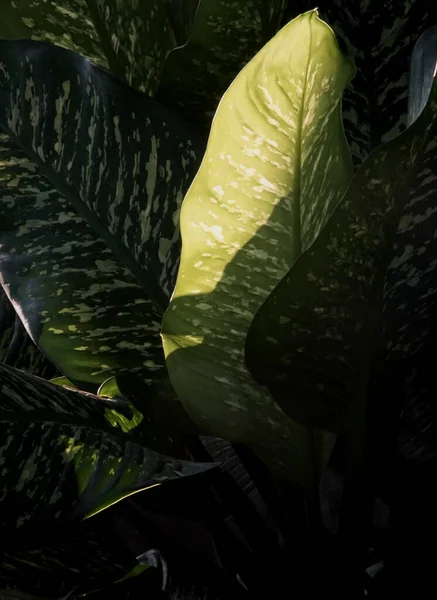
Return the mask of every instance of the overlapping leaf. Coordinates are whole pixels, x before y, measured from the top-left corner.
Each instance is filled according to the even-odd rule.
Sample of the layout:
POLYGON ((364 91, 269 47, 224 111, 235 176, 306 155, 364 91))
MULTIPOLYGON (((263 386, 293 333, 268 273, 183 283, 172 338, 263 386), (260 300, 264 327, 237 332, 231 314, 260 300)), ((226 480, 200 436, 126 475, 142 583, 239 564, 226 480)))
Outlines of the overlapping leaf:
POLYGON ((38 348, 34 344, 25 329, 3 289, 0 284, 0 362, 44 378, 48 378, 53 377, 56 373, 56 368, 38 348))
POLYGON ((282 0, 248 0, 244 2, 233 0, 202 0, 193 26, 192 35, 187 45, 182 49, 170 54, 165 64, 158 96, 166 105, 176 107, 186 116, 197 123, 201 123, 209 129, 211 121, 222 95, 242 68, 255 54, 277 31, 280 27, 286 1, 282 0))
POLYGON ((15 42, 1 41, 0 46, 0 127, 45 174, 53 186, 67 198, 105 240, 118 257, 134 272, 149 292, 165 305, 172 290, 179 256, 179 241, 178 220, 180 203, 202 157, 204 144, 194 129, 154 100, 128 88, 75 54, 43 43, 21 41, 15 42))
POLYGON ((290 416, 303 424, 324 428, 337 433, 349 429, 361 415, 368 382, 372 352, 378 347, 385 276, 391 259, 393 242, 404 205, 413 187, 416 174, 423 172, 425 151, 437 133, 437 84, 433 90, 427 109, 420 119, 403 134, 377 150, 366 160, 354 178, 343 200, 311 248, 303 253, 258 312, 253 321, 246 341, 246 360, 256 380, 269 388, 275 399, 290 416))
POLYGON ((11 546, 3 550, 0 568, 0 599, 5 600, 39 600, 47 598, 80 597, 84 591, 94 590, 120 578, 136 564, 135 559, 114 534, 114 519, 112 511, 104 511, 89 521, 74 527, 70 535, 52 537, 47 530, 41 535, 29 536, 22 546, 15 547, 11 546), (73 596, 67 595, 74 590, 73 596))
POLYGON ((164 363, 161 341, 159 335, 161 313, 142 287, 138 285, 132 275, 113 255, 106 245, 92 230, 85 220, 78 216, 64 197, 56 191, 36 166, 3 133, 0 150, 3 166, 0 170, 2 186, 0 206, 0 276, 9 296, 35 342, 60 370, 65 375, 82 389, 93 391, 111 375, 127 371, 138 374, 146 385, 160 376, 164 363))
MULTIPOLYGON (((437 354, 432 316, 434 309, 434 282, 437 276, 434 261, 435 254, 434 233, 437 228, 434 207, 437 196, 437 186, 432 174, 435 170, 436 156, 431 143, 426 154, 423 171, 417 178, 401 219, 395 242, 395 255, 387 273, 383 322, 385 349, 378 359, 383 368, 382 376, 373 386, 379 397, 375 402, 385 412, 390 404, 388 419, 393 423, 401 417, 401 453, 414 458, 436 455, 434 422, 436 423, 434 366, 437 354)), ((422 0, 382 3, 375 0, 358 2, 322 0, 319 4, 322 17, 331 25, 357 65, 357 75, 344 95, 343 114, 346 131, 355 163, 359 166, 373 148, 404 130, 407 123, 409 72, 414 47, 423 33, 437 24, 437 4, 422 0)), ((420 50, 424 61, 433 44, 432 37, 426 37, 431 46, 420 50)), ((382 426, 380 442, 384 444, 387 433, 382 426)))
POLYGON ((393 138, 405 129, 407 109, 408 74, 410 61, 414 45, 423 32, 437 21, 436 6, 424 0, 383 3, 365 0, 355 2, 323 0, 318 5, 322 16, 333 29, 356 64, 357 68, 357 75, 345 94, 343 115, 346 131, 355 163, 359 165, 373 149, 383 142, 393 138))
POLYGON ((253 316, 302 251, 312 243, 348 185, 352 168, 340 118, 340 96, 353 74, 353 67, 341 54, 331 30, 312 11, 296 19, 282 29, 243 70, 223 98, 214 120, 207 151, 200 170, 184 201, 181 216, 183 247, 177 285, 163 324, 163 337, 168 369, 178 396, 193 419, 214 435, 254 445, 275 470, 288 469, 288 476, 302 482, 313 473, 304 456, 311 433, 286 417, 276 406, 268 392, 254 382, 244 363, 244 342, 253 316))
MULTIPOLYGON (((398 229, 393 259, 388 269, 385 289, 384 324, 383 339, 385 351, 383 355, 384 367, 381 393, 394 395, 400 413, 399 432, 400 451, 407 459, 427 461, 437 456, 436 437, 437 413, 435 399, 437 391, 434 369, 437 352, 434 311, 436 306, 437 248, 436 228, 437 170, 437 135, 427 147, 421 172, 415 182, 398 229)), ((421 37, 417 43, 412 57, 409 90, 409 121, 415 121, 428 97, 435 74, 437 59, 437 27, 433 27, 421 37)))
MULTIPOLYGON (((89 395, 64 389, 6 366, 0 365, 0 482, 0 524, 3 545, 11 535, 16 543, 19 536, 26 535, 27 528, 37 531, 89 516, 133 493, 163 482, 199 473, 209 469, 211 465, 181 461, 161 455, 136 443, 118 428, 111 426, 105 415, 108 411, 126 412, 128 405, 120 401, 105 400, 89 395)), ((153 443, 152 431, 149 442, 153 443)))
POLYGON ((159 378, 164 362, 159 332, 163 308, 174 285, 180 250, 178 219, 180 202, 198 163, 193 148, 201 153, 197 135, 153 100, 124 86, 76 55, 40 42, 0 42, 0 118, 1 136, 0 267, 1 281, 32 338, 63 374, 84 389, 94 390, 110 376, 129 369, 147 382, 159 378), (138 278, 114 257, 98 232, 138 278))
POLYGON ((117 0, 113 2, 104 0, 3 0, 2 5, 2 18, 0 22, 0 37, 8 39, 30 39, 50 42, 78 53, 112 72, 135 88, 152 94, 156 90, 164 63, 170 51, 186 43, 189 38, 193 22, 200 0, 117 0))

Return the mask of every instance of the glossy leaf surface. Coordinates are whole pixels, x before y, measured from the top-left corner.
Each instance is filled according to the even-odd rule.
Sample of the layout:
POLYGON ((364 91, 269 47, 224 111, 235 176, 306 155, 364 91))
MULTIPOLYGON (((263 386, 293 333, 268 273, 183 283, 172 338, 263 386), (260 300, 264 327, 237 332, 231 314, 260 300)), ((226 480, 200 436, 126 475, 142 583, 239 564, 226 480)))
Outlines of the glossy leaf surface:
POLYGON ((290 416, 301 423, 339 433, 348 430, 359 417, 368 383, 372 353, 379 344, 384 285, 388 267, 391 260, 393 243, 404 206, 414 186, 415 176, 423 170, 425 151, 437 132, 437 87, 435 85, 426 111, 416 123, 400 136, 378 149, 365 161, 353 180, 344 198, 311 248, 302 254, 258 312, 252 323, 246 343, 246 359, 254 377, 269 388, 275 399, 290 416))
POLYGON ((341 197, 350 179, 352 168, 340 118, 340 96, 353 74, 353 67, 341 54, 331 31, 312 11, 294 20, 277 34, 242 71, 223 98, 216 116, 202 166, 184 201, 181 216, 183 247, 176 288, 163 322, 163 337, 167 364, 174 388, 191 417, 212 434, 257 446, 258 453, 270 454, 269 462, 275 470, 287 469, 290 477, 301 481, 311 473, 304 450, 312 434, 286 417, 277 407, 268 392, 255 384, 244 363, 245 338, 252 319, 263 302, 304 249, 311 244, 341 197))

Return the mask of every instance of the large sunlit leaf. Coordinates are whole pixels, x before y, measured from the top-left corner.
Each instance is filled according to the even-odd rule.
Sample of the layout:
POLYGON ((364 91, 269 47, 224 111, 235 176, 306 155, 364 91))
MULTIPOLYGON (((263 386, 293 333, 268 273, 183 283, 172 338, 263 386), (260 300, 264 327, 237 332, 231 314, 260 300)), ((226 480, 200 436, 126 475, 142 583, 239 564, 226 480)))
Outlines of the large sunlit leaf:
POLYGON ((212 117, 223 94, 237 74, 255 54, 279 29, 287 0, 247 0, 243 2, 232 0, 202 0, 193 27, 191 38, 185 47, 170 54, 164 68, 158 96, 166 105, 177 107, 185 116, 196 122, 203 124, 209 129, 212 117))
POLYGON ((281 30, 242 71, 223 98, 214 120, 206 154, 200 169, 184 201, 181 214, 183 249, 176 288, 163 322, 163 337, 167 364, 173 385, 190 416, 211 434, 252 445, 278 471, 286 469, 289 476, 304 484, 312 472, 310 456, 319 456, 320 448, 310 451, 312 432, 288 419, 277 406, 268 392, 255 383, 244 363, 245 338, 253 316, 302 251, 311 244, 340 199, 350 180, 352 168, 340 118, 341 93, 354 73, 353 67, 341 54, 331 30, 312 11, 297 18, 281 30))
POLYGON ((193 22, 200 0, 96 0, 2 0, 0 27, 0 39, 28 39, 47 41, 78 53, 110 71, 134 87, 151 94, 155 92, 167 56, 171 50, 186 43, 189 38, 193 22))
POLYGON ((20 535, 25 536, 27 529, 41 531, 90 516, 129 495, 160 483, 209 470, 211 465, 173 459, 137 444, 105 415, 109 411, 127 412, 128 405, 120 401, 99 398, 59 387, 4 365, 0 365, 0 521, 3 545, 11 536, 15 544, 20 535))
POLYGON ((164 363, 159 331, 162 314, 174 285, 180 252, 179 205, 197 166, 202 147, 195 132, 152 99, 125 86, 70 52, 41 43, 25 42, 0 42, 0 154, 0 278, 14 306, 34 341, 66 377, 84 389, 94 390, 110 376, 129 369, 147 382, 160 376, 164 363))
POLYGON ((365 161, 353 180, 344 198, 313 245, 300 257, 263 305, 253 320, 246 342, 246 361, 255 379, 267 387, 285 412, 298 422, 338 433, 350 429, 362 415, 373 353, 379 346, 384 284, 388 266, 391 260, 393 243, 405 203, 414 187, 415 177, 423 172, 425 149, 434 139, 437 129, 437 84, 424 114, 415 124, 400 136, 378 149, 365 161))

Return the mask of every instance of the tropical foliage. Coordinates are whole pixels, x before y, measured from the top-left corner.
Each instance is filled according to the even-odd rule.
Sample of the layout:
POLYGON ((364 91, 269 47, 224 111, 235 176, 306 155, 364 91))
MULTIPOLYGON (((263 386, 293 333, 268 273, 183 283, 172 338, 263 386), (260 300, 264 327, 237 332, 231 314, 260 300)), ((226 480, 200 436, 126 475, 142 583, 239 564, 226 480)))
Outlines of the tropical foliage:
MULTIPOLYGON (((425 0, 382 5, 373 1, 323 0, 318 11, 307 0, 126 0, 3 0, 0 27, 0 598, 133 597, 145 593, 178 597, 224 597, 278 594, 292 580, 312 592, 333 591, 362 598, 364 568, 384 558, 384 575, 365 585, 369 595, 410 589, 424 597, 432 590, 415 588, 416 566, 409 580, 402 565, 416 560, 411 544, 437 526, 431 507, 417 515, 423 492, 432 508, 428 479, 437 461, 433 316, 437 260, 434 207, 437 138, 436 17, 425 0), (374 543, 374 502, 390 508, 395 530, 409 532, 390 552, 374 543), (326 482, 335 473, 344 483, 340 529, 326 482), (340 584, 342 563, 352 575, 340 584), (378 546, 375 556, 363 558, 369 546, 378 546)), ((420 551, 431 561, 434 552, 425 541, 420 551)))

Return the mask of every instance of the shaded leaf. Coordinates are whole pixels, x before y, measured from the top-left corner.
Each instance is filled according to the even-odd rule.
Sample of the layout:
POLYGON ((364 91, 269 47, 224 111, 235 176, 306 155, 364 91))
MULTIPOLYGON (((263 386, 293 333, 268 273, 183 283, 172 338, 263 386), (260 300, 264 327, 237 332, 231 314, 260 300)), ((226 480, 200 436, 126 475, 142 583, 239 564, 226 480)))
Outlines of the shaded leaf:
POLYGON ((186 43, 189 37, 194 19, 200 0, 119 0, 112 2, 105 0, 3 0, 2 5, 2 18, 0 22, 0 37, 8 39, 29 39, 49 42, 73 51, 91 60, 98 65, 107 69, 133 87, 152 94, 157 87, 165 60, 171 50, 186 43))
MULTIPOLYGON (((436 290, 437 264, 435 259, 437 251, 436 220, 437 179, 435 175, 437 166, 437 137, 427 147, 421 171, 417 176, 400 222, 394 247, 393 257, 388 269, 385 287, 383 322, 383 351, 380 358, 384 366, 379 385, 381 397, 394 398, 387 406, 388 418, 398 426, 398 444, 401 454, 409 460, 425 462, 437 458, 436 434, 437 414, 435 399, 437 390, 434 365, 437 357, 435 307, 437 300, 436 290)), ((437 61, 436 26, 432 28, 417 41, 412 58, 409 92, 409 121, 413 121, 421 111, 429 95, 437 61)))
POLYGON ((231 0, 202 0, 193 27, 192 34, 189 41, 185 47, 170 54, 164 68, 158 96, 165 104, 176 108, 186 117, 209 128, 213 116, 223 94, 234 78, 245 65, 255 54, 279 30, 286 2, 282 0, 249 0, 242 2, 231 0))
MULTIPOLYGON (((437 416, 435 397, 437 392, 434 373, 437 353, 434 318, 436 272, 434 260, 437 250, 435 243, 437 186, 433 174, 436 168, 435 150, 432 142, 427 149, 422 171, 417 177, 400 222, 394 245, 394 256, 387 273, 384 304, 382 350, 378 359, 381 369, 372 386, 372 395, 379 425, 379 458, 392 442, 391 429, 398 438, 397 443, 400 453, 412 460, 426 460, 437 455, 435 443, 437 416)), ((437 5, 424 0, 397 3, 361 2, 331 2, 327 0, 320 3, 321 13, 348 47, 357 65, 358 73, 351 86, 360 98, 355 102, 348 92, 344 99, 344 119, 346 132, 352 143, 351 149, 358 165, 373 147, 403 131, 408 121, 409 85, 415 85, 417 92, 422 84, 413 72, 408 73, 416 43, 428 41, 432 55, 433 40, 425 33, 437 23, 437 5), (359 142, 368 138, 367 146, 359 142)), ((422 59, 428 62, 427 54, 422 54, 422 59)))
POLYGON ((56 369, 52 363, 40 351, 35 345, 30 338, 1 285, 0 286, 0 362, 44 378, 49 378, 56 374, 56 369))
POLYGON ((109 75, 73 53, 42 43, 22 41, 1 41, 0 46, 0 126, 35 164, 39 166, 55 188, 63 194, 145 286, 149 292, 164 304, 171 293, 179 256, 179 233, 177 227, 180 203, 196 170, 203 151, 203 141, 194 129, 156 101, 123 85, 109 75))
POLYGON ((362 415, 372 355, 379 342, 384 283, 398 224, 416 176, 423 168, 424 153, 429 143, 433 143, 437 125, 437 84, 426 111, 416 123, 400 136, 373 152, 358 171, 342 201, 313 245, 298 259, 255 316, 246 340, 246 361, 255 379, 267 387, 284 411, 298 422, 338 433, 350 429, 362 415))
POLYGON ((162 313, 174 284, 180 251, 179 204, 199 161, 192 148, 201 146, 196 133, 153 100, 124 86, 72 53, 40 43, 25 42, 0 42, 0 127, 6 132, 1 135, 0 272, 3 285, 32 338, 64 375, 81 388, 93 391, 110 376, 127 369, 141 376, 147 383, 160 377, 164 362, 159 332, 162 313), (136 274, 136 279, 112 254, 111 249, 136 274))
POLYGON ((372 150, 404 131, 407 123, 408 77, 410 61, 414 45, 422 33, 437 22, 437 5, 424 0, 380 3, 374 0, 361 0, 357 2, 322 0, 318 5, 322 18, 328 22, 357 67, 357 74, 345 93, 343 103, 343 116, 346 132, 355 164, 359 166, 372 150))
MULTIPOLYGON (((107 409, 124 412, 130 408, 125 402, 99 398, 95 396, 64 389, 0 364, 0 439, 1 491, 0 495, 2 544, 6 545, 8 540, 17 541, 31 532, 42 531, 91 516, 131 494, 163 482, 202 472, 211 468, 211 464, 194 463, 166 457, 133 442, 130 437, 111 426, 104 415, 107 409)), ((149 441, 153 446, 153 432, 150 432, 149 441)))
MULTIPOLYGON (((163 322, 163 339, 169 373, 178 396, 192 418, 210 434, 249 444, 277 471, 285 470, 290 477, 302 483, 312 474, 313 451, 306 455, 313 439, 311 432, 289 420, 273 401, 269 393, 255 383, 244 363, 245 338, 253 316, 302 251, 312 243, 348 185, 352 168, 340 118, 340 95, 353 74, 353 67, 341 54, 331 30, 312 11, 296 19, 282 29, 242 71, 223 98, 214 121, 207 151, 200 169, 184 201, 181 216, 183 243, 181 262, 176 288, 163 322)), ((320 457, 319 444, 325 444, 321 433, 315 456, 320 457)))
POLYGON ((59 539, 47 540, 50 534, 29 536, 25 541, 24 547, 9 547, 3 550, 0 571, 0 598, 23 600, 27 600, 26 594, 33 594, 28 600, 36 596, 36 600, 44 600, 50 598, 65 600, 80 596, 80 590, 86 591, 107 585, 111 581, 115 581, 127 573, 136 563, 135 557, 129 553, 116 535, 113 526, 114 516, 112 510, 107 510, 90 520, 81 523, 59 539))

